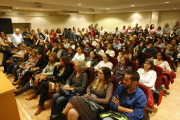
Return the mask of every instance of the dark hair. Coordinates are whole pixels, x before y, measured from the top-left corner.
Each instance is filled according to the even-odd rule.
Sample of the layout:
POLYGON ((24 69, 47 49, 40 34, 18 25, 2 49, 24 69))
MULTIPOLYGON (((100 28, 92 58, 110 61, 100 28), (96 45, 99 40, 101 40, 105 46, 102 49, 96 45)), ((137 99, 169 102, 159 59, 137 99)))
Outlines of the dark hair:
POLYGON ((83 52, 83 50, 82 46, 78 46, 78 48, 80 48, 83 52))
POLYGON ((164 51, 159 51, 161 52, 157 52, 161 54, 163 62, 164 61, 166 61, 166 56, 164 51))
POLYGON ((128 72, 125 74, 130 75, 132 76, 130 78, 132 82, 136 81, 139 82, 140 76, 138 72, 136 71, 126 71, 128 72))
POLYGON ((22 46, 22 43, 20 43, 16 46, 22 46))
POLYGON ((100 49, 102 49, 102 44, 99 42, 98 41, 96 45, 99 44, 100 45, 100 49))
POLYGON ((44 31, 45 34, 45 31, 46 30, 47 30, 47 34, 48 34, 48 30, 49 29, 45 29, 44 31))
POLYGON ((72 53, 74 53, 74 49, 73 51, 72 47, 68 47, 67 51, 72 50, 72 53))
POLYGON ((57 34, 59 29, 60 33, 61 33, 61 31, 59 27, 56 31, 57 34))
POLYGON ((155 24, 151 24, 150 27, 151 30, 153 28, 151 27, 155 24))
POLYGON ((57 46, 61 46, 62 48, 63 50, 64 48, 64 44, 62 43, 58 43, 57 46))
POLYGON ((92 47, 91 46, 90 42, 85 43, 90 46, 88 47, 92 47))
POLYGON ((104 56, 105 54, 108 59, 109 62, 110 58, 109 54, 105 53, 104 56))
POLYGON ((29 28, 28 26, 25 26, 25 30, 26 28, 30 29, 29 28))
POLYGON ((65 66, 67 66, 71 64, 71 62, 68 56, 64 56, 60 59, 64 62, 65 66))
POLYGON ((100 69, 103 71, 105 79, 107 82, 108 83, 112 81, 111 72, 111 70, 107 67, 101 67, 100 69))
POLYGON ((139 49, 141 49, 142 51, 143 48, 146 48, 145 42, 142 41, 143 43, 142 49, 141 48, 139 44, 139 49))
POLYGON ((132 44, 130 40, 126 40, 125 43, 126 46, 128 41, 129 43, 130 41, 130 45, 127 46, 131 47, 132 45, 132 44))
POLYGON ((153 42, 150 42, 149 45, 152 44, 154 46, 153 42))
POLYGON ((161 31, 161 27, 159 25, 158 30, 160 29, 161 31))
POLYGON ((42 50, 38 50, 37 53, 40 54, 44 55, 44 52, 42 50))
POLYGON ((95 56, 94 58, 97 58, 97 56, 96 52, 92 50, 89 54, 90 57, 90 54, 92 51, 95 56))
POLYGON ((63 32, 66 30, 67 33, 67 27, 66 29, 65 27, 63 32))
POLYGON ((138 53, 138 57, 137 58, 139 62, 142 58, 143 56, 143 55, 141 50, 137 50, 139 51, 135 51, 138 53))
MULTIPOLYGON (((79 43, 79 44, 82 48, 82 43, 80 41, 76 42, 79 43)), ((78 45, 78 47, 79 47, 79 46, 78 45)))
MULTIPOLYGON (((2 32, 6 35, 4 36, 7 37, 6 33, 4 31, 0 31, 2 32)), ((0 37, 3 37, 1 35, 0 33, 0 37)))
POLYGON ((144 63, 149 62, 151 66, 150 69, 150 70, 154 70, 154 64, 153 60, 148 58, 149 59, 146 59, 144 63))
POLYGON ((128 45, 126 45, 122 47, 126 47, 125 48, 126 51, 124 51, 126 52, 122 51, 122 55, 123 57, 126 53, 128 55, 130 52, 129 46, 128 45))

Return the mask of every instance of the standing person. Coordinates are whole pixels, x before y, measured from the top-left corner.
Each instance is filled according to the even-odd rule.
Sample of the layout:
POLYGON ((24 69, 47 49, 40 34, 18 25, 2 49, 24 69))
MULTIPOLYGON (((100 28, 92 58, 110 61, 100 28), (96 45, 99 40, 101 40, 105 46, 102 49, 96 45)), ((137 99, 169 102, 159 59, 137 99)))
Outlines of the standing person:
POLYGON ((97 23, 96 22, 94 29, 95 30, 99 31, 99 28, 97 23))
POLYGON ((76 42, 76 37, 74 32, 72 32, 71 28, 67 29, 69 30, 68 35, 68 40, 70 41, 73 40, 71 41, 76 42))
POLYGON ((174 35, 176 35, 176 31, 178 30, 179 22, 180 21, 176 21, 176 23, 172 30, 174 35))
POLYGON ((21 31, 17 28, 15 29, 15 33, 13 33, 10 37, 11 40, 14 46, 17 47, 17 45, 23 42, 24 41, 22 36, 19 32, 21 31))
POLYGON ((39 39, 37 40, 36 44, 38 47, 40 40, 41 40, 45 42, 46 40, 46 34, 40 31, 42 30, 39 28, 37 29, 38 33, 37 34, 39 39))
POLYGON ((126 33, 126 26, 123 26, 123 27, 120 32, 121 32, 121 34, 123 37, 126 33))
POLYGON ((103 27, 104 26, 101 26, 100 35, 104 36, 102 35, 104 35, 106 31, 103 27))
POLYGON ((44 32, 46 36, 46 41, 47 39, 50 43, 50 37, 48 33, 48 29, 45 29, 44 32))
POLYGON ((54 33, 54 29, 51 29, 51 33, 49 34, 52 45, 53 44, 57 43, 57 35, 58 34, 54 33))
POLYGON ((63 34, 63 38, 67 38, 66 39, 68 38, 68 32, 67 28, 64 28, 63 34))
POLYGON ((134 35, 138 36, 139 26, 138 28, 138 23, 136 23, 135 28, 134 26, 133 31, 134 35))
POLYGON ((156 33, 157 32, 155 26, 154 28, 154 24, 151 24, 149 32, 150 35, 155 35, 156 33))
POLYGON ((62 37, 61 31, 59 27, 56 31, 57 37, 58 38, 62 37))
POLYGON ((159 26, 156 34, 160 37, 162 37, 163 33, 160 26, 159 26))
POLYGON ((118 35, 119 34, 121 33, 119 31, 117 26, 114 32, 114 34, 118 35))
POLYGON ((33 40, 30 39, 31 35, 30 30, 29 32, 29 27, 27 26, 26 25, 25 30, 22 34, 24 40, 24 44, 26 44, 26 46, 30 46, 33 45, 33 40))
POLYGON ((166 23, 164 28, 163 29, 163 36, 166 37, 168 33, 169 34, 170 34, 170 30, 169 25, 170 24, 166 23))
MULTIPOLYGON (((146 106, 147 100, 147 98, 143 91, 139 88, 138 84, 140 77, 138 73, 139 72, 133 71, 128 71, 125 75, 125 80, 122 82, 125 84, 120 84, 116 90, 111 100, 110 101, 110 110, 114 111, 119 112, 125 115, 132 120, 139 120, 143 118, 143 112, 146 106)), ((111 118, 107 117, 102 120, 114 120, 111 118)))
POLYGON ((126 29, 126 32, 128 36, 132 35, 130 34, 133 33, 133 30, 129 24, 127 31, 126 29))

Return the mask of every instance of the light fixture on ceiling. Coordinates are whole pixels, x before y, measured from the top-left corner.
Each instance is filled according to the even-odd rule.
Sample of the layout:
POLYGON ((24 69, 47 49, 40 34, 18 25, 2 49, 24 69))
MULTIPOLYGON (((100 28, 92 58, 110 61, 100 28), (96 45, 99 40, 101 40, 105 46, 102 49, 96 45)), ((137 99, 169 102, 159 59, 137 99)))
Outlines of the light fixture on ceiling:
POLYGON ((164 2, 167 3, 171 3, 169 2, 164 2))
POLYGON ((175 9, 177 9, 176 7, 175 9))
POLYGON ((105 8, 108 9, 110 8, 105 8))
POLYGON ((153 11, 154 11, 154 10, 153 9, 153 11))
POLYGON ((79 4, 77 5, 81 5, 83 4, 79 4))
POLYGON ((18 9, 17 7, 16 9, 18 9))
POLYGON ((131 5, 132 7, 136 5, 131 5))
POLYGON ((41 10, 42 12, 42 9, 41 10))

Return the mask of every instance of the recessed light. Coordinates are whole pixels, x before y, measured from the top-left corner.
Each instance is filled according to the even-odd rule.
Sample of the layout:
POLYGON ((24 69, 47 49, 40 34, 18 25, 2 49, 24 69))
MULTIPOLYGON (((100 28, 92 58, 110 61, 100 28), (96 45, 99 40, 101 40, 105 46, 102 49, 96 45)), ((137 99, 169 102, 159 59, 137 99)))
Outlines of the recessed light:
POLYGON ((154 11, 154 10, 153 9, 153 11, 154 11))
POLYGON ((105 8, 108 9, 110 8, 105 8))
POLYGON ((177 9, 176 7, 175 9, 177 9))
POLYGON ((17 7, 16 9, 18 9, 17 7))
POLYGON ((132 7, 136 5, 131 5, 132 7))
POLYGON ((171 3, 169 2, 164 2, 167 3, 171 3))
POLYGON ((81 5, 83 4, 79 4, 77 5, 81 5))
POLYGON ((42 12, 42 9, 41 10, 42 12))

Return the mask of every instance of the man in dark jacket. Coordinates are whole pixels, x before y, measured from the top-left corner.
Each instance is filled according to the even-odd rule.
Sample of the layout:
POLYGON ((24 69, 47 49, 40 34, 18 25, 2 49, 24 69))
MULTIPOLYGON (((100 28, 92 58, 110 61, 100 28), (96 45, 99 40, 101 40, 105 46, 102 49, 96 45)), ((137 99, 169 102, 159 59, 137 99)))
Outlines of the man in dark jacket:
POLYGON ((154 46, 153 43, 149 43, 149 45, 146 50, 145 52, 150 54, 150 55, 152 59, 154 55, 157 55, 158 51, 157 50, 154 46))

